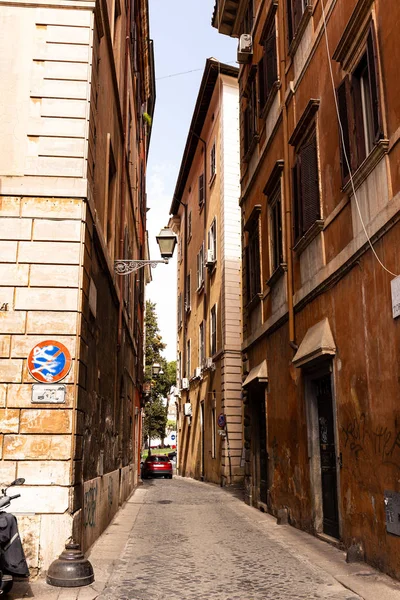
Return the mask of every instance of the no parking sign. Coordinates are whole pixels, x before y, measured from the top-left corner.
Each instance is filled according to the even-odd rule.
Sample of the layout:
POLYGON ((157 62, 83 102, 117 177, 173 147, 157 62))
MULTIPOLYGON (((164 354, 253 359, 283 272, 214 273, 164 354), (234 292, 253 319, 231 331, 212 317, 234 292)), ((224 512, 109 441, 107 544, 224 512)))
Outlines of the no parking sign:
POLYGON ((224 428, 226 424, 226 417, 224 413, 220 413, 218 416, 217 421, 218 425, 220 428, 224 428))
POLYGON ((68 373, 71 367, 72 362, 69 350, 60 342, 52 340, 47 340, 39 343, 33 347, 28 357, 28 369, 33 378, 42 383, 55 383, 63 379, 68 373))

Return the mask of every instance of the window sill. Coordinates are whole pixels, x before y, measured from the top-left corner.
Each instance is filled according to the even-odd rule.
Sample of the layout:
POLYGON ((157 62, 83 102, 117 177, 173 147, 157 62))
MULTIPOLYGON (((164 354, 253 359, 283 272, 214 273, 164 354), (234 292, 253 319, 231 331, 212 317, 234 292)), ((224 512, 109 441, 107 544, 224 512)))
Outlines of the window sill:
POLYGON ((196 293, 199 294, 203 292, 204 290, 204 281, 203 281, 200 286, 196 289, 196 293))
POLYGON ((287 264, 285 263, 281 263, 274 271, 271 276, 266 282, 267 287, 273 287, 278 280, 282 277, 287 270, 287 264))
POLYGON ((281 81, 279 79, 274 82, 274 83, 272 87, 265 103, 262 109, 260 110, 259 117, 261 120, 265 120, 268 113, 272 105, 275 98, 276 92, 280 89, 281 85, 281 81))
POLYGON ((259 135, 255 134, 252 139, 250 143, 249 147, 243 157, 243 162, 248 163, 250 159, 259 140, 259 135))
POLYGON ((214 172, 209 181, 209 184, 208 184, 210 188, 211 188, 216 178, 216 172, 214 172))
POLYGON ((246 309, 248 312, 253 310, 261 301, 263 297, 262 293, 257 293, 257 295, 256 293, 247 305, 246 304, 246 309))
POLYGON ((288 52, 289 56, 293 57, 296 52, 299 45, 302 37, 310 19, 312 15, 313 8, 311 1, 306 7, 304 11, 300 21, 297 29, 291 42, 289 46, 288 52))
MULTIPOLYGON (((389 139, 381 139, 374 147, 370 153, 357 169, 352 176, 354 187, 357 190, 380 161, 383 156, 388 153, 389 145, 389 139)), ((343 192, 347 193, 351 193, 353 188, 350 178, 349 178, 342 188, 343 192)))
POLYGON ((324 220, 315 220, 314 224, 308 229, 308 230, 296 243, 293 248, 293 251, 297 253, 297 254, 301 254, 305 249, 309 245, 313 239, 317 237, 319 233, 323 230, 324 226, 324 220))

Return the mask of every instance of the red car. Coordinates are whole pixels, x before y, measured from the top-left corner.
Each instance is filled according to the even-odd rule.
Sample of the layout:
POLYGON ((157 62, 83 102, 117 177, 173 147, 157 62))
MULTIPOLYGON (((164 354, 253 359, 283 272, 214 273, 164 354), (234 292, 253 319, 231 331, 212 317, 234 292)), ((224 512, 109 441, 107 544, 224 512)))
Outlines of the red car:
POLYGON ((172 479, 173 470, 171 462, 167 456, 163 455, 152 455, 147 457, 143 465, 142 470, 142 479, 145 479, 149 477, 164 477, 172 479))

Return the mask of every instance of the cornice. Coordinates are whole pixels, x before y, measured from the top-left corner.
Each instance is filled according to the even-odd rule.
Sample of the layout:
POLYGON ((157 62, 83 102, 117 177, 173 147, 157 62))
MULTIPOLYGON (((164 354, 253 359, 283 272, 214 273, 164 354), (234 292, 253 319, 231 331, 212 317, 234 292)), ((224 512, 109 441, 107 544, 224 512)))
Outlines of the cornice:
POLYGON ((336 48, 332 57, 337 62, 342 63, 347 55, 355 40, 359 36, 360 24, 363 22, 371 8, 371 6, 374 0, 359 0, 356 5, 347 24, 336 48))

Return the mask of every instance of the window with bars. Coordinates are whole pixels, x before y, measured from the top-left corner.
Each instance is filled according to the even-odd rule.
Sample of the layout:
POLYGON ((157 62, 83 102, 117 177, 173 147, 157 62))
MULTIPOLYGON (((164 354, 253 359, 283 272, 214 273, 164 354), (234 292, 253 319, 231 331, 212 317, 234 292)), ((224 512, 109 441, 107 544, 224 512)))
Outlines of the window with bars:
POLYGON ((192 235, 192 214, 191 210, 188 214, 188 243, 190 242, 192 235))
POLYGON ((212 356, 216 353, 217 349, 217 306, 216 304, 211 308, 210 317, 210 355, 212 356))
POLYGON ((191 309, 191 272, 189 272, 186 277, 186 288, 185 309, 188 313, 191 309))
POLYGON ((210 181, 211 183, 216 173, 216 147, 215 142, 214 142, 210 152, 210 181))
POLYGON ((295 36, 304 12, 309 5, 311 5, 311 0, 287 0, 287 13, 288 29, 288 33, 289 45, 295 36))
POLYGON ((256 138, 257 132, 257 96, 255 76, 254 71, 249 80, 246 93, 247 99, 247 104, 243 113, 244 155, 245 157, 250 152, 256 138))
POLYGON ((181 292, 178 296, 177 307, 177 318, 178 328, 179 330, 182 326, 182 296, 181 292))
POLYGON ((247 303, 249 303, 261 292, 260 259, 260 246, 259 215, 262 207, 258 204, 254 209, 249 221, 246 225, 245 228, 247 232, 247 244, 245 248, 246 282, 246 295, 247 303))
POLYGON ((198 201, 200 209, 203 206, 205 197, 204 186, 204 173, 203 173, 199 176, 198 183, 198 201))
POLYGON ((276 84, 278 80, 277 57, 277 47, 276 24, 275 13, 276 15, 276 7, 274 6, 269 22, 259 42, 263 47, 263 54, 261 59, 258 64, 259 103, 260 112, 262 113, 274 90, 276 91, 276 84))
POLYGON ((205 323, 206 322, 202 321, 199 326, 199 354, 198 358, 199 362, 199 366, 202 366, 204 362, 205 358, 205 323))
POLYGON ((186 377, 189 378, 190 378, 191 374, 191 341, 189 338, 187 341, 187 346, 186 365, 186 377))
POLYGON ((279 184, 272 193, 269 198, 269 210, 270 232, 270 253, 271 275, 282 265, 283 261, 282 225, 281 187, 279 184))
POLYGON ((200 249, 198 254, 197 255, 197 289, 198 291, 203 288, 204 280, 204 241, 200 249))
POLYGON ((306 139, 298 149, 296 153, 295 163, 292 172, 293 185, 294 225, 294 236, 296 243, 306 233, 315 222, 321 218, 318 165, 317 144, 315 126, 306 139))
POLYGON ((340 140, 342 175, 343 183, 346 183, 350 176, 349 166, 352 171, 356 170, 370 153, 376 144, 383 136, 383 130, 380 103, 380 93, 378 81, 377 42, 373 25, 371 22, 366 44, 365 50, 353 71, 345 77, 337 89, 337 97, 340 117, 343 133, 343 141, 339 130, 340 140))
POLYGON ((210 262, 215 262, 217 258, 217 227, 216 218, 214 217, 208 232, 208 251, 207 262, 212 261, 210 262))

